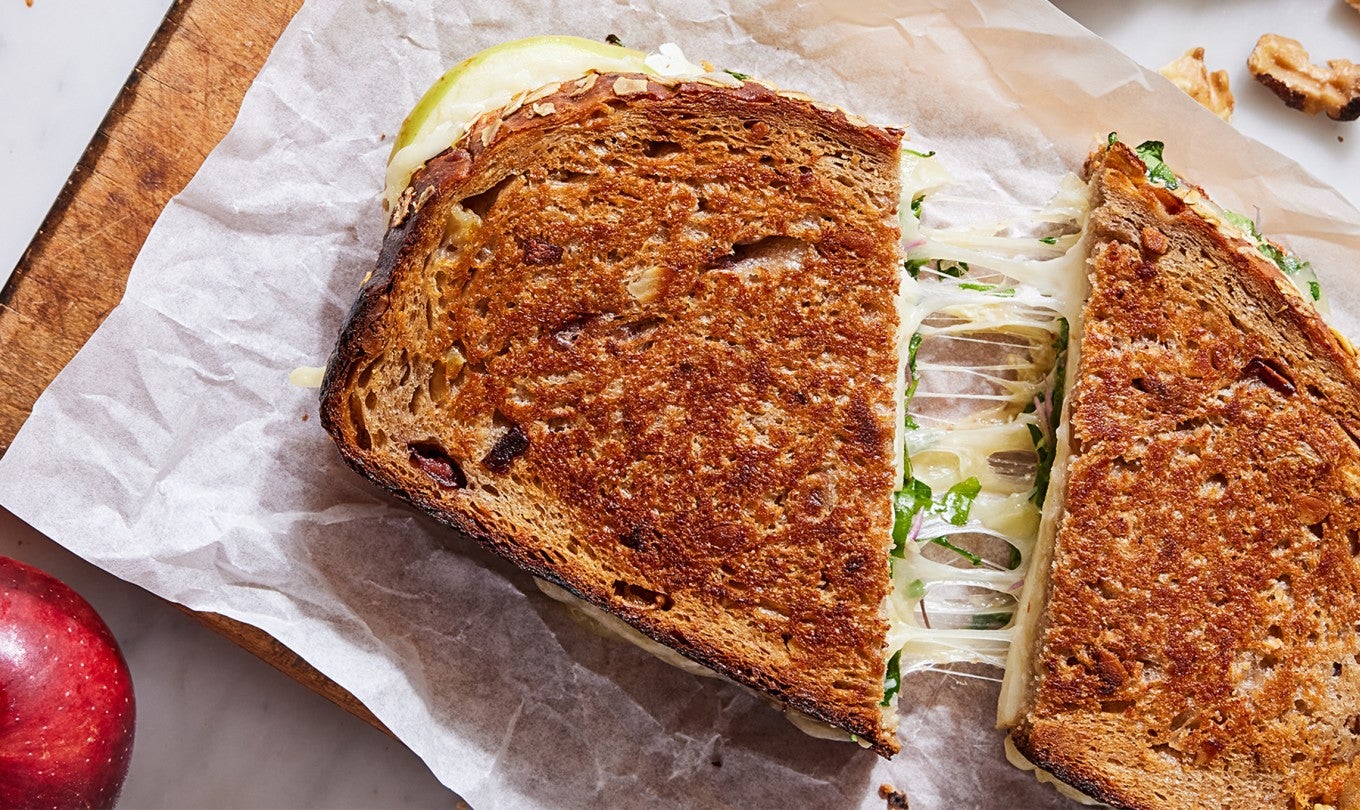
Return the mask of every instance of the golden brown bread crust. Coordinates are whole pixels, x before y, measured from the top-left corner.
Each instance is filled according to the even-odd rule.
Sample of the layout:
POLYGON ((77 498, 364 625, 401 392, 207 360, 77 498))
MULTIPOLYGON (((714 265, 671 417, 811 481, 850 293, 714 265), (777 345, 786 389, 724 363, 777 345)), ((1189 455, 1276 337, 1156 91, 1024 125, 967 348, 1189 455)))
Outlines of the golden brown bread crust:
POLYGON ((556 582, 684 654, 799 711, 854 732, 885 756, 896 751, 895 713, 882 709, 886 625, 879 608, 888 590, 897 350, 897 151, 901 133, 860 125, 839 112, 748 82, 737 88, 594 73, 480 119, 463 141, 419 170, 393 217, 375 273, 365 284, 328 367, 322 394, 322 419, 348 463, 368 477, 533 573, 556 582))
POLYGON ((1030 704, 1012 739, 1025 757, 1083 792, 1116 806, 1134 808, 1355 806, 1360 799, 1360 636, 1360 377, 1354 359, 1287 279, 1244 240, 1227 237, 1175 195, 1147 181, 1142 161, 1118 143, 1087 162, 1096 196, 1091 222, 1093 248, 1078 375, 1071 407, 1073 446, 1064 518, 1058 533, 1030 704))

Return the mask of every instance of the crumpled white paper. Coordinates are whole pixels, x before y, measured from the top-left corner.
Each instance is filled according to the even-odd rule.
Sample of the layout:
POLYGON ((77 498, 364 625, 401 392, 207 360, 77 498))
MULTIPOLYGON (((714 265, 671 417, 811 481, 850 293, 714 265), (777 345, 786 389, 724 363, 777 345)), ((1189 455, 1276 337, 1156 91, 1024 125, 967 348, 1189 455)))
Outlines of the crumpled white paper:
POLYGON ((316 393, 286 383, 292 368, 324 363, 361 279, 372 266, 384 224, 378 201, 390 138, 422 90, 456 60, 500 41, 538 33, 618 34, 632 47, 679 41, 690 57, 752 73, 893 125, 909 124, 918 145, 934 149, 973 195, 1039 203, 1105 133, 1166 140, 1168 161, 1238 211, 1260 204, 1260 224, 1317 265, 1342 331, 1357 336, 1355 287, 1345 273, 1360 252, 1360 215, 1335 192, 1284 157, 1248 140, 1043 2, 1006 0, 835 3, 651 0, 612 3, 312 1, 297 15, 247 96, 235 126, 185 191, 168 205, 135 265, 124 301, 49 389, 0 465, 0 501, 29 523, 97 565, 169 599, 261 626, 360 698, 450 786, 476 806, 883 806, 876 789, 886 781, 907 792, 914 808, 1065 806, 1067 801, 1004 763, 992 682, 928 673, 910 676, 903 693, 903 753, 889 764, 855 746, 807 739, 761 702, 732 686, 685 675, 628 646, 586 633, 516 569, 385 497, 342 465, 316 418, 316 393))

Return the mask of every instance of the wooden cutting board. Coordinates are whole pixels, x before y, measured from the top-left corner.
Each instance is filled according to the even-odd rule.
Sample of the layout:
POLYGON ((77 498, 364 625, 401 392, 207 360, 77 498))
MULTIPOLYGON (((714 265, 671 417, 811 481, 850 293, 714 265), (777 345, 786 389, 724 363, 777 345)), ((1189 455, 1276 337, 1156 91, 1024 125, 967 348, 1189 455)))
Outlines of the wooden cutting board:
MULTIPOLYGON (((0 296, 0 456, 7 449, 43 390, 81 347, 121 299, 133 261, 167 200, 183 188, 234 122, 243 95, 302 1, 177 0, 121 91, 0 296)), ((383 727, 361 703, 266 633, 218 615, 194 613, 197 619, 302 683, 379 728, 383 727)))

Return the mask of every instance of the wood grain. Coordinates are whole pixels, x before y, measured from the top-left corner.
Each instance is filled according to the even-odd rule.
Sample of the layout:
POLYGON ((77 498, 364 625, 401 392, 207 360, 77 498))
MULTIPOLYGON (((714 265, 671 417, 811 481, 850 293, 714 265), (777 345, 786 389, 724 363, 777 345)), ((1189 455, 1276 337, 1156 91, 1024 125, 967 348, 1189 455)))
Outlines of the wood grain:
POLYGON ((179 609, 186 613, 313 691, 386 733, 392 734, 358 699, 310 665, 302 658, 269 634, 253 626, 241 623, 216 613, 200 613, 175 605, 179 609))
POLYGON ((39 395, 120 300, 132 262, 165 203, 182 189, 231 126, 245 91, 302 0, 246 4, 217 0, 178 0, 172 7, 0 295, 0 454, 8 447, 39 395))
MULTIPOLYGON (((135 257, 168 199, 182 190, 233 123, 245 92, 302 0, 242 3, 231 0, 176 0, 0 295, 0 455, 7 449, 41 393, 119 302, 135 257)), ((203 623, 315 691, 376 726, 383 727, 360 702, 265 632, 216 614, 193 614, 203 623)))

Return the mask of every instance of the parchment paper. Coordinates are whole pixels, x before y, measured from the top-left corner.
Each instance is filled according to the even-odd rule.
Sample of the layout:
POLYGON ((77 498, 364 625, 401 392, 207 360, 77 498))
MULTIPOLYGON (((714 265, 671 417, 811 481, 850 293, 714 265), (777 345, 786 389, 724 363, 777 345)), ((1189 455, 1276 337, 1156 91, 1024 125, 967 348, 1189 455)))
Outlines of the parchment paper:
POLYGON ((1250 141, 1044 3, 1003 0, 833 3, 649 0, 610 3, 310 1, 298 14, 247 96, 236 125, 185 191, 168 205, 134 267, 124 301, 42 398, 0 466, 0 500, 24 520, 99 566, 190 608, 221 613, 266 629, 361 699, 450 786, 477 807, 686 805, 785 806, 883 806, 875 791, 885 781, 907 791, 914 808, 1064 806, 1055 793, 1005 764, 994 721, 995 683, 928 673, 911 677, 903 694, 903 753, 889 764, 855 746, 807 739, 759 701, 730 685, 692 678, 627 646, 586 633, 518 571, 384 497, 342 465, 316 420, 316 393, 285 382, 292 368, 324 363, 362 276, 371 268, 384 223, 377 201, 391 135, 422 90, 454 61, 500 41, 538 33, 617 34, 637 48, 678 41, 690 57, 752 73, 857 111, 882 124, 910 124, 917 143, 934 149, 974 194, 1039 203, 1106 132, 1168 141, 1167 158, 1233 208, 1250 212, 1259 202, 1261 224, 1317 265, 1342 330, 1356 336, 1356 291, 1346 273, 1360 251, 1360 213, 1288 159, 1250 141))

